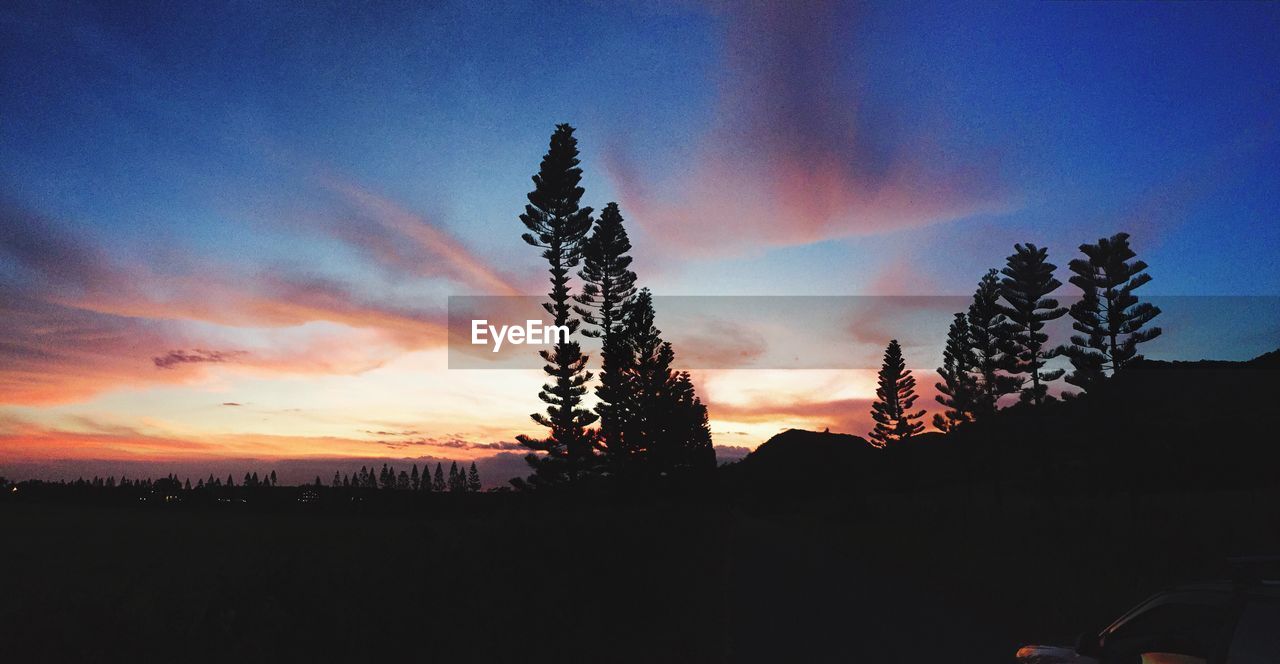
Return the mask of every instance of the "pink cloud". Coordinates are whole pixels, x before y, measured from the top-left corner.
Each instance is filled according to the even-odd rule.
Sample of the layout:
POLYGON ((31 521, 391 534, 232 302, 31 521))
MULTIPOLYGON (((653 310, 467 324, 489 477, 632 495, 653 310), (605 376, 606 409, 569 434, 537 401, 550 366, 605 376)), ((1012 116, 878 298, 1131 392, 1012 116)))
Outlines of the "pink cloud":
POLYGON ((0 404, 50 404, 80 401, 111 389, 187 383, 202 379, 212 367, 257 374, 355 374, 380 366, 401 352, 403 348, 376 331, 320 333, 276 341, 267 336, 248 347, 229 348, 216 335, 206 330, 195 330, 181 321, 149 319, 109 314, 52 303, 12 291, 0 290, 0 332, 5 340, 0 346, 0 404))
POLYGON ((124 264, 52 220, 9 205, 0 205, 0 254, 17 277, 0 292, 0 361, 0 401, 7 403, 69 403, 111 388, 179 383, 197 379, 215 365, 262 373, 358 373, 381 365, 406 350, 439 346, 446 341, 443 312, 414 310, 361 296, 343 284, 322 278, 279 272, 239 276, 229 268, 190 260, 189 272, 175 276, 154 274, 147 266, 124 264), (193 321, 261 331, 250 343, 232 330, 192 325, 193 321), (301 327, 318 322, 336 323, 343 327, 301 327))
POLYGON ((920 128, 906 135, 873 118, 856 85, 847 85, 846 60, 850 53, 836 33, 842 17, 835 2, 732 4, 726 12, 724 71, 716 123, 697 150, 696 161, 679 181, 656 182, 640 171, 625 150, 613 149, 606 160, 624 203, 650 237, 684 253, 736 253, 762 246, 792 245, 913 228, 1008 208, 1007 196, 991 177, 991 164, 946 153, 936 128, 920 128))
POLYGON ((432 277, 443 276, 474 289, 478 295, 518 295, 523 293, 506 276, 500 273, 446 231, 424 216, 414 213, 397 203, 354 183, 330 177, 323 180, 324 185, 361 213, 361 220, 372 223, 357 227, 351 223, 338 223, 331 230, 345 241, 373 255, 381 262, 420 276, 432 277))

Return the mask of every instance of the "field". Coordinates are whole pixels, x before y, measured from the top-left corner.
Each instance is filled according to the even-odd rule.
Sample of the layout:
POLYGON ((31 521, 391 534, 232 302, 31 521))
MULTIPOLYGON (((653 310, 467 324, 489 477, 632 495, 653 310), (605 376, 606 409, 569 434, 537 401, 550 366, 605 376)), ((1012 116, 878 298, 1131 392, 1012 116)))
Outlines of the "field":
POLYGON ((1007 662, 1023 642, 1069 642, 1082 630, 1099 627, 1148 593, 1178 582, 1223 575, 1222 559, 1232 551, 1280 551, 1280 491, 1035 497, 964 489, 944 492, 790 499, 781 496, 685 497, 654 501, 482 494, 400 513, 311 507, 88 506, 69 502, 0 502, 0 651, 19 661, 89 661, 138 659, 371 661, 405 657, 413 661, 715 662, 732 661, 1007 662))

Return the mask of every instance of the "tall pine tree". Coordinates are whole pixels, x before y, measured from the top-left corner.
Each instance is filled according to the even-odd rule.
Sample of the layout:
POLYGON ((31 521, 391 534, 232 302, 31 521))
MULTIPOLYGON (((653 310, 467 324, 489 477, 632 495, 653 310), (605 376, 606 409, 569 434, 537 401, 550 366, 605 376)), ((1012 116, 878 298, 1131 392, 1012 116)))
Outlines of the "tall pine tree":
POLYGON ((1044 371, 1045 361, 1057 355, 1055 349, 1044 349, 1049 336, 1043 332, 1046 323, 1067 314, 1067 309, 1059 306, 1057 299, 1046 297, 1062 285, 1053 275, 1056 266, 1047 260, 1047 249, 1028 244, 1015 244, 1015 253, 1008 257, 1006 267, 1002 270, 1001 293, 1003 300, 999 310, 1009 321, 1002 329, 1002 337, 1012 356, 1007 368, 1011 374, 1030 376, 1030 386, 1023 386, 1020 398, 1023 402, 1043 403, 1047 392, 1047 383, 1061 377, 1065 370, 1044 371))
POLYGON ((482 485, 477 467, 474 461, 470 465, 467 476, 467 490, 471 492, 480 492, 482 485))
POLYGON ((978 395, 975 401, 975 416, 980 419, 995 412, 1002 396, 1019 392, 1022 382, 1020 378, 1002 372, 1009 367, 1013 358, 1008 353, 1005 330, 1008 322, 1000 308, 1000 282, 997 270, 991 269, 984 275, 975 291, 967 316, 969 327, 968 336, 976 373, 978 395))
POLYGON ((1152 280, 1145 271, 1148 265, 1140 260, 1134 261, 1136 254, 1129 245, 1129 234, 1121 232, 1111 237, 1099 239, 1097 244, 1083 244, 1078 248, 1087 258, 1070 260, 1069 269, 1075 274, 1068 280, 1081 289, 1082 298, 1070 307, 1074 330, 1080 333, 1071 337, 1072 344, 1062 347, 1061 352, 1070 358, 1074 370, 1065 378, 1067 382, 1087 391, 1131 362, 1143 357, 1137 353, 1137 345, 1158 337, 1161 333, 1161 327, 1144 327, 1160 313, 1160 309, 1149 303, 1141 303, 1132 292, 1152 280))
POLYGON ((869 434, 872 443, 881 447, 907 439, 923 430, 925 423, 917 421, 926 414, 924 410, 911 412, 918 397, 914 390, 916 382, 906 365, 899 343, 896 339, 888 343, 878 377, 877 400, 873 403, 871 413, 875 426, 869 434))
MULTIPOLYGON (((567 328, 572 334, 581 322, 573 315, 569 282, 570 271, 579 264, 587 235, 592 225, 591 208, 579 206, 584 190, 579 185, 582 174, 579 164, 577 143, 571 125, 559 124, 551 137, 549 149, 532 179, 535 187, 527 196, 529 202, 520 218, 528 232, 522 235, 525 242, 540 249, 549 266, 551 290, 544 308, 552 316, 555 326, 567 328)), ((534 413, 531 419, 550 430, 547 438, 517 437, 523 445, 544 455, 530 454, 527 458, 541 483, 574 479, 593 454, 592 434, 587 429, 597 416, 580 405, 591 375, 586 369, 587 358, 576 341, 562 337, 551 350, 539 351, 546 364, 544 371, 552 381, 543 386, 539 396, 547 405, 546 413, 534 413)))
POLYGON ((584 284, 581 293, 575 298, 580 305, 574 309, 590 327, 584 330, 585 335, 598 338, 602 340, 601 367, 596 393, 598 401, 595 411, 599 417, 601 440, 606 453, 609 447, 622 447, 621 438, 624 427, 626 388, 626 373, 632 362, 632 355, 624 337, 622 321, 623 306, 635 295, 636 275, 629 269, 632 259, 627 253, 631 248, 618 206, 611 202, 603 209, 584 250, 584 268, 578 273, 584 284))
POLYGON ((943 381, 934 385, 939 393, 935 398, 937 402, 945 407, 944 413, 936 413, 933 418, 934 426, 944 432, 951 431, 960 425, 975 420, 979 396, 977 380, 973 372, 976 363, 969 334, 969 324, 965 313, 956 313, 949 329, 943 356, 943 366, 937 370, 943 381))

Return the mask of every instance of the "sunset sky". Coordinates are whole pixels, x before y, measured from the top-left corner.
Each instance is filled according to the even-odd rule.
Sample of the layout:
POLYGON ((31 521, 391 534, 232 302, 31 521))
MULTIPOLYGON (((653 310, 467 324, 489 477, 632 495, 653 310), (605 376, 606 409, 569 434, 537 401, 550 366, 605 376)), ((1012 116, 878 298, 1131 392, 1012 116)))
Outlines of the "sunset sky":
MULTIPOLYGON (((1280 296, 1280 4, 660 3, 399 4, 157 3, 151 10, 120 4, 21 2, 0 4, 0 474, 50 476, 99 472, 287 468, 292 482, 375 458, 481 460, 493 479, 521 470, 515 434, 533 433, 540 372, 448 370, 444 314, 448 295, 535 295, 546 291, 545 264, 520 238, 524 198, 555 123, 577 126, 588 205, 618 201, 631 235, 639 280, 660 295, 968 295, 985 269, 1001 265, 1016 241, 1043 244, 1062 267, 1083 243, 1124 229, 1152 270, 1148 296, 1280 296)), ((719 446, 749 449, 788 426, 866 433, 874 377, 866 368, 741 370, 693 368, 719 446)), ((1156 357, 1245 359, 1280 346, 1280 313, 1269 309, 1258 326, 1249 310, 1266 297, 1213 317, 1229 331, 1173 333, 1199 316, 1169 311, 1156 357)), ((849 354, 875 357, 891 335, 902 338, 929 400, 945 328, 865 316, 848 327, 849 354)), ((687 332, 685 356, 697 356, 715 337, 687 332)))

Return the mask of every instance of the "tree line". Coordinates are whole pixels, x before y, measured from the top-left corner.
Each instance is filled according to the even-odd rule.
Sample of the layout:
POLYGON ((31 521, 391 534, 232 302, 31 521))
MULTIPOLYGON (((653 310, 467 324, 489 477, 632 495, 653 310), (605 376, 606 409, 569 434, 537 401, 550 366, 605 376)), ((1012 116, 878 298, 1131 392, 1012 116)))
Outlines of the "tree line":
MULTIPOLYGON (((483 486, 475 462, 471 463, 469 468, 460 468, 456 462, 452 462, 446 478, 441 461, 437 463, 432 474, 429 463, 425 464, 420 474, 417 464, 413 464, 410 471, 401 470, 397 473, 393 467, 386 464, 378 471, 362 466, 359 472, 348 475, 335 472, 330 486, 334 488, 359 488, 425 492, 480 492, 483 486)), ((321 483, 317 476, 315 484, 320 487, 321 483)))
POLYGON ((534 475, 512 482, 519 488, 554 486, 602 476, 647 480, 715 469, 715 458, 706 407, 699 398, 688 372, 675 369, 675 351, 656 325, 652 293, 646 288, 637 288, 637 274, 631 270, 631 248, 619 204, 610 201, 596 218, 593 207, 582 205, 583 191, 574 127, 560 123, 551 136, 549 147, 532 179, 534 186, 520 219, 526 231, 521 238, 540 251, 550 274, 549 300, 542 305, 557 327, 566 327, 571 333, 540 354, 548 381, 538 393, 547 410, 530 415, 534 422, 548 429, 544 437, 521 435, 516 439, 531 452, 526 456, 534 475), (586 368, 590 359, 572 337, 578 332, 601 341, 599 378, 595 386, 596 405, 590 410, 582 403, 594 375, 586 368), (571 271, 580 265, 577 284, 570 279, 571 271))
MULTIPOLYGON (((1016 244, 1003 269, 991 269, 980 279, 967 312, 956 312, 948 330, 936 399, 945 409, 933 416, 932 425, 945 433, 995 414, 1004 398, 1017 393, 1019 403, 1039 405, 1054 398, 1048 394, 1049 385, 1060 378, 1081 392, 1063 391, 1065 399, 1099 388, 1130 363, 1142 359, 1137 346, 1160 336, 1162 329, 1147 326, 1161 312, 1157 306, 1139 300, 1133 292, 1151 280, 1145 261, 1137 260, 1126 232, 1078 246, 1084 257, 1069 261, 1070 282, 1080 290, 1080 300, 1065 308, 1051 295, 1063 285, 1054 275, 1057 266, 1049 262, 1047 249, 1033 244, 1016 244), (1046 324, 1069 314, 1074 332, 1068 343, 1050 346, 1046 324), (1045 369, 1048 360, 1066 356, 1072 368, 1045 369)), ((909 438, 924 430, 925 409, 914 409, 916 380, 906 366, 899 341, 891 340, 886 349, 871 414, 875 425, 868 438, 879 447, 909 438)))
MULTIPOLYGON (((336 471, 328 488, 463 493, 481 491, 483 486, 477 466, 473 461, 467 469, 452 460, 446 477, 442 462, 437 462, 433 473, 429 463, 425 464, 420 472, 417 463, 413 464, 410 471, 396 471, 393 466, 383 463, 381 470, 362 466, 359 471, 347 474, 336 471)), ((272 470, 260 476, 257 472, 246 472, 238 485, 233 474, 228 474, 225 480, 212 474, 206 479, 200 479, 193 485, 189 477, 181 481, 175 473, 159 479, 143 478, 131 479, 123 475, 117 480, 115 476, 82 478, 72 481, 46 482, 42 484, 84 488, 141 490, 152 493, 176 494, 182 491, 197 491, 228 488, 257 489, 279 487, 276 471, 272 470)), ((325 486, 318 475, 312 483, 299 485, 321 487, 325 486)), ((9 482, 0 477, 0 488, 9 488, 9 482)))

